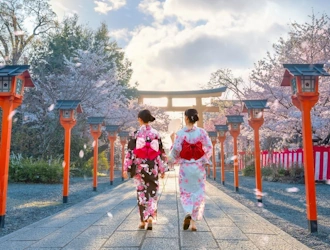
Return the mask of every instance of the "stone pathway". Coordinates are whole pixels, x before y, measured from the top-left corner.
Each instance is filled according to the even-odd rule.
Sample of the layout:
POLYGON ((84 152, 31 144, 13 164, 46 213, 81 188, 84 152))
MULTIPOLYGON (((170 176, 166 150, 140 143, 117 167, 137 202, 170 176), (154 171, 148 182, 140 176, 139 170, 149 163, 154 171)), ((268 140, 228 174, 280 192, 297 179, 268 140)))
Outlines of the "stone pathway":
POLYGON ((177 171, 167 172, 165 180, 160 179, 161 193, 158 208, 158 217, 152 231, 136 229, 139 222, 136 201, 135 187, 132 180, 124 183, 113 189, 105 192, 40 221, 0 238, 0 249, 10 250, 15 249, 72 249, 76 250, 121 249, 141 249, 145 250, 154 249, 188 250, 201 249, 266 249, 286 250, 293 249, 310 249, 298 241, 219 190, 207 182, 207 198, 204 219, 197 224, 198 232, 182 231, 182 224, 184 213, 180 204, 177 171))

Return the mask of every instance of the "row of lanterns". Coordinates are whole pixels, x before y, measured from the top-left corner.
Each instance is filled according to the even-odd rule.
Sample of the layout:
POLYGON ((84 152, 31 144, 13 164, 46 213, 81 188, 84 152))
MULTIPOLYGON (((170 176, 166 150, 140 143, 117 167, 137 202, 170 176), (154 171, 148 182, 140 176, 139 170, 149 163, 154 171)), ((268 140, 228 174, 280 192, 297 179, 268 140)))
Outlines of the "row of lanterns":
MULTIPOLYGON (((307 219, 309 232, 317 232, 317 215, 316 196, 314 174, 314 161, 312 137, 312 131, 310 111, 318 101, 319 95, 318 90, 319 76, 330 76, 324 69, 322 64, 283 64, 285 72, 280 86, 290 86, 292 91, 292 103, 302 112, 303 145, 306 199, 307 219)), ((260 160, 259 130, 264 121, 263 115, 264 109, 268 109, 267 104, 267 100, 243 100, 244 104, 242 112, 248 113, 248 122, 254 131, 254 146, 256 189, 260 194, 262 191, 260 160)), ((234 173, 234 183, 235 191, 239 191, 237 144, 237 138, 240 132, 240 124, 243 123, 243 115, 227 115, 227 125, 215 125, 217 132, 208 132, 214 146, 218 137, 221 147, 221 180, 223 185, 225 184, 224 163, 224 149, 223 144, 226 137, 226 132, 229 131, 234 141, 234 173)), ((213 167, 214 179, 216 178, 215 163, 215 157, 213 152, 213 167)), ((258 202, 262 202, 262 196, 257 196, 258 202)))
MULTIPOLYGON (((22 104, 24 92, 24 88, 29 87, 34 87, 29 71, 29 65, 7 65, 0 68, 0 106, 2 110, 1 139, 0 150, 0 228, 4 228, 5 220, 7 193, 9 168, 10 148, 12 124, 12 115, 15 109, 22 104)), ((58 100, 54 109, 58 109, 60 114, 60 123, 63 127, 65 132, 64 150, 63 193, 63 203, 68 203, 69 185, 70 159, 71 129, 76 125, 77 114, 83 112, 79 100, 58 100)), ((90 125, 92 135, 94 139, 94 149, 93 190, 97 191, 97 173, 98 151, 98 139, 101 134, 101 128, 104 123, 104 117, 88 117, 88 122, 90 125)), ((106 129, 110 143, 111 152, 110 157, 110 184, 113 185, 114 173, 114 144, 119 127, 116 125, 107 125, 106 129)), ((122 146, 122 152, 124 152, 124 147, 129 133, 122 130, 119 134, 122 146)), ((124 161, 124 153, 122 155, 122 161, 124 161)))
MULTIPOLYGON (((70 151, 71 133, 71 129, 75 126, 76 122, 76 114, 82 112, 79 100, 58 100, 54 109, 58 109, 60 113, 60 122, 63 127, 65 131, 64 159, 65 167, 64 165, 63 184, 63 203, 68 203, 69 184, 70 162, 70 151)), ((90 125, 91 134, 94 140, 93 147, 94 147, 93 176, 93 191, 97 191, 97 184, 98 150, 98 140, 102 133, 102 126, 105 126, 110 144, 110 185, 113 185, 114 175, 114 144, 117 137, 117 133, 119 129, 119 125, 106 125, 104 121, 105 117, 88 117, 87 123, 90 125)), ((124 147, 127 141, 129 133, 125 131, 120 131, 119 134, 122 147, 122 169, 124 162, 124 147)), ((124 179, 122 175, 122 180, 124 179)))
MULTIPOLYGON (((312 132, 310 112, 311 108, 317 103, 319 95, 318 90, 319 76, 330 76, 323 68, 323 64, 284 64, 285 71, 281 86, 291 86, 292 92, 292 102, 302 113, 303 142, 304 152, 304 161, 306 196, 306 202, 308 226, 310 232, 317 232, 317 220, 316 197, 314 177, 314 163, 312 141, 312 132)), ((21 105, 25 87, 34 87, 28 69, 29 65, 7 65, 0 68, 0 106, 3 112, 2 119, 1 141, 0 152, 0 227, 4 228, 8 179, 12 120, 8 119, 16 108, 21 105)), ((60 110, 60 122, 65 131, 64 167, 63 198, 63 203, 67 202, 68 197, 70 152, 70 143, 71 129, 76 125, 76 114, 83 111, 78 101, 61 100, 57 102, 56 108, 60 110)), ((263 111, 266 107, 267 100, 245 100, 243 111, 249 113, 249 125, 254 129, 255 149, 256 189, 262 191, 260 167, 259 129, 263 122, 263 111)), ((227 120, 229 127, 226 125, 216 125, 217 132, 210 133, 213 143, 215 146, 217 134, 221 145, 221 173, 222 183, 225 184, 224 173, 224 166, 223 143, 226 131, 229 131, 234 140, 234 155, 237 155, 237 138, 240 132, 240 124, 243 123, 243 116, 239 115, 227 115, 227 120)), ((97 143, 103 123, 105 117, 90 117, 88 121, 91 127, 91 133, 95 141, 94 148, 94 173, 93 190, 96 190, 97 182, 95 178, 97 175, 97 143)), ((119 126, 109 125, 105 127, 107 129, 111 148, 110 177, 110 184, 113 184, 114 152, 114 143, 119 126)), ((239 191, 238 170, 238 160, 235 156, 234 163, 234 182, 235 190, 239 191)), ((213 151, 213 171, 215 179, 215 157, 213 151)), ((124 148, 126 139, 121 141, 124 148)), ((123 138, 126 138, 127 134, 123 133, 123 138)))

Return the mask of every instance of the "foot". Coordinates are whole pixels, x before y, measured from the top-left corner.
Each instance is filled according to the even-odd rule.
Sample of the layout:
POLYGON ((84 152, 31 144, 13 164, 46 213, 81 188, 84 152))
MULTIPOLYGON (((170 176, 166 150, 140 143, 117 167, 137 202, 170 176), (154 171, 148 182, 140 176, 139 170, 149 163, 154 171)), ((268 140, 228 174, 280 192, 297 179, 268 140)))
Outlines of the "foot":
POLYGON ((145 223, 143 222, 141 222, 138 227, 140 229, 145 229, 145 223))
POLYGON ((183 230, 187 230, 189 228, 191 219, 191 215, 189 214, 188 213, 185 217, 183 224, 183 230))
POLYGON ((191 220, 191 231, 197 231, 196 225, 194 220, 191 220))
POLYGON ((147 230, 152 230, 152 219, 150 218, 148 219, 147 230))

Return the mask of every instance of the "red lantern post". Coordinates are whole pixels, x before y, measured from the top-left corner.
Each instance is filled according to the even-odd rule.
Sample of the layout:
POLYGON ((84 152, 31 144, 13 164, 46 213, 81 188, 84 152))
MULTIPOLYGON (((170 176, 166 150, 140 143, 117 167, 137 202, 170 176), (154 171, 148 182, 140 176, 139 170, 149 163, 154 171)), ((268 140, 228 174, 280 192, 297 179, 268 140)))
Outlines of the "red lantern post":
POLYGON ((124 170, 125 153, 125 146, 127 142, 127 138, 129 137, 129 132, 124 131, 120 131, 122 132, 119 132, 120 141, 122 148, 122 156, 121 154, 122 162, 122 169, 121 171, 122 181, 124 181, 124 174, 123 176, 124 170))
POLYGON ((1 133, 0 156, 0 227, 4 228, 6 209, 6 205, 8 181, 9 164, 10 154, 10 150, 12 126, 12 116, 14 115, 13 111, 22 104, 24 92, 24 87, 35 87, 31 79, 28 69, 29 69, 29 65, 7 65, 0 68, 0 106, 2 109, 2 122, 1 133))
MULTIPOLYGON (((215 147, 217 140, 217 132, 211 131, 209 131, 208 134, 211 140, 213 148, 212 158, 213 174, 213 179, 216 180, 216 164, 215 151, 215 147)), ((209 176, 210 178, 210 175, 209 176)))
POLYGON ((94 154, 93 158, 93 191, 97 191, 97 183, 98 163, 98 140, 102 133, 102 125, 104 125, 104 118, 106 117, 88 117, 88 123, 90 124, 91 134, 94 140, 93 145, 94 154))
POLYGON ((114 145, 115 141, 117 137, 116 137, 119 126, 117 125, 108 125, 106 126, 106 130, 108 133, 108 137, 110 144, 110 170, 109 168, 110 174, 110 185, 113 185, 114 175, 114 152, 115 154, 114 145))
POLYGON ((317 102, 319 97, 318 88, 319 80, 319 76, 330 76, 323 68, 323 64, 283 64, 285 71, 281 86, 291 86, 292 90, 292 102, 302 113, 302 119, 304 158, 305 183, 306 195, 306 202, 308 226, 309 232, 317 232, 317 216, 316 195, 314 173, 314 157, 313 152, 312 131, 310 111, 317 102))
POLYGON ((63 203, 68 203, 69 187, 70 164, 70 156, 71 136, 71 132, 72 128, 76 125, 76 113, 82 113, 82 109, 80 105, 80 100, 58 100, 55 109, 58 109, 60 113, 60 123, 65 130, 64 147, 64 159, 63 166, 64 164, 63 179, 63 203))
POLYGON ((267 100, 246 100, 242 101, 244 102, 243 112, 248 112, 249 121, 248 119, 248 121, 250 126, 253 128, 254 132, 254 138, 255 160, 255 175, 256 181, 257 197, 257 201, 261 203, 262 201, 262 195, 260 194, 262 191, 262 179, 260 159, 260 149, 259 130, 262 125, 264 121, 263 114, 264 109, 270 107, 267 107, 267 100))
POLYGON ((225 185, 225 164, 224 147, 224 142, 226 138, 226 133, 228 130, 228 126, 226 125, 215 125, 216 129, 218 132, 218 139, 220 143, 221 157, 221 180, 223 185, 225 185))
POLYGON ((234 157, 234 183, 235 191, 238 192, 239 190, 239 185, 238 166, 238 160, 237 143, 237 139, 240 133, 240 124, 244 122, 243 117, 244 116, 238 115, 227 115, 227 121, 229 125, 229 131, 232 137, 233 137, 234 157))

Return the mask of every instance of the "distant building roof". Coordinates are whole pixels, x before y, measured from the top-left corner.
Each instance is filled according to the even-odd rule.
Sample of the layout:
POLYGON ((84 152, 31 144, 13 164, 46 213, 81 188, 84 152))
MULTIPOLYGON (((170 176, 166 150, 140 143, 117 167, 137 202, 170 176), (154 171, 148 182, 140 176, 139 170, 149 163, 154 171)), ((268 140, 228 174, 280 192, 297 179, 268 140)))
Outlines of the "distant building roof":
POLYGON ((87 119, 87 123, 90 124, 102 124, 104 121, 105 117, 88 117, 87 119))
POLYGON ((6 65, 2 67, 0 67, 0 77, 4 77, 9 76, 7 77, 18 76, 23 75, 23 76, 25 79, 25 87, 34 87, 31 77, 28 70, 30 66, 28 65, 6 65))
POLYGON ((283 64, 283 67, 286 69, 281 84, 281 86, 290 86, 290 83, 294 76, 330 76, 330 74, 326 72, 323 68, 324 64, 283 64))
POLYGON ((228 122, 231 123, 242 123, 244 122, 243 117, 242 115, 226 115, 227 119, 228 122))
POLYGON ((247 112, 247 110, 252 109, 269 109, 269 107, 267 105, 267 100, 265 99, 263 100, 243 100, 244 104, 243 108, 243 112, 247 112))
POLYGON ((82 109, 80 103, 82 101, 78 100, 58 100, 56 104, 55 109, 70 110, 77 110, 78 113, 82 113, 82 109))

